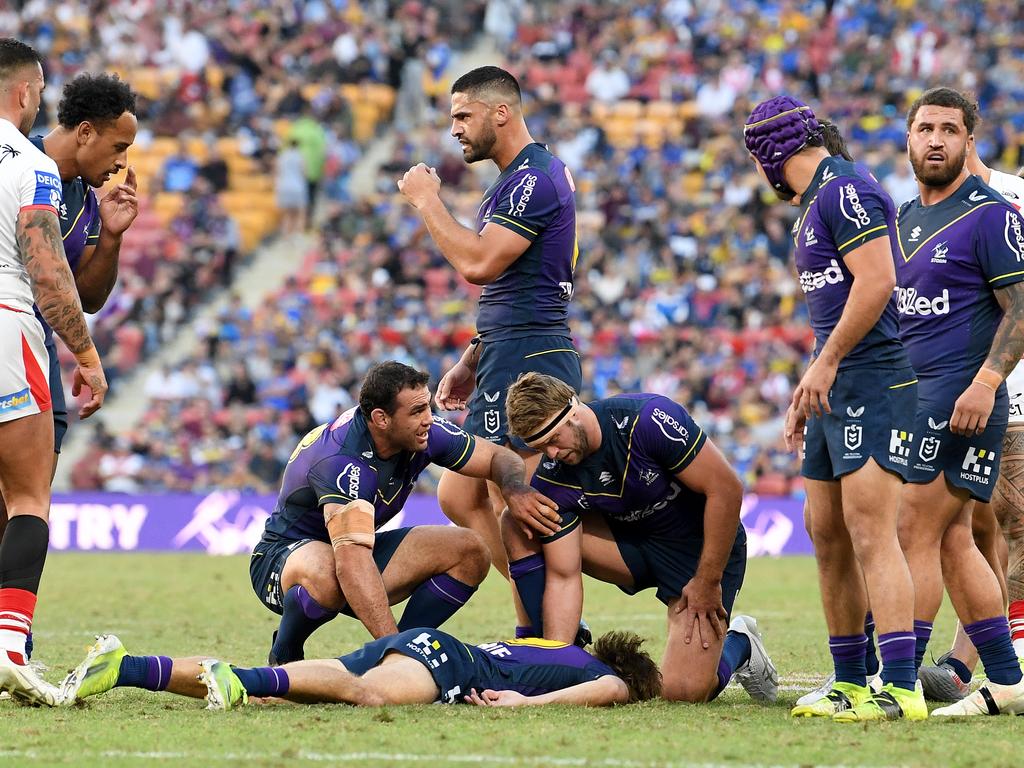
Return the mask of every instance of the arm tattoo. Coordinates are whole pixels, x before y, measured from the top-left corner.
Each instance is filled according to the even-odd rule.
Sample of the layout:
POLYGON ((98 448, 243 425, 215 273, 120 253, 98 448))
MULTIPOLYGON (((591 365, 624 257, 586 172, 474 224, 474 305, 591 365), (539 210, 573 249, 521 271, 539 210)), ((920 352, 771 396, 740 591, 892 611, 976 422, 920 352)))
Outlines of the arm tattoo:
POLYGON ((984 367, 990 368, 1004 376, 1008 375, 1018 363, 1024 355, 1024 283, 1019 282, 995 290, 995 296, 1004 312, 1004 315, 998 326, 984 367))
POLYGON ((52 212, 44 210, 29 210, 21 213, 17 220, 16 237, 20 256, 30 279, 35 300, 44 319, 75 354, 88 350, 93 344, 83 314, 74 279, 64 253, 58 219, 52 212))
POLYGON ((503 489, 516 487, 524 484, 525 466, 521 458, 515 453, 508 449, 499 448, 493 456, 491 466, 491 479, 503 489))

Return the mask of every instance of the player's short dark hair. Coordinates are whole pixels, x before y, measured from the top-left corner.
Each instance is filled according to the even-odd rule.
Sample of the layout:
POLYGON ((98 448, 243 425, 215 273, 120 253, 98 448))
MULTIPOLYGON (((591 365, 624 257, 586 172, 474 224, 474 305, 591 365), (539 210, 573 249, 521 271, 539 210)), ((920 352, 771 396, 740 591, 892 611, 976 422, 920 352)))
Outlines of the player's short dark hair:
POLYGON ((359 409, 368 420, 373 411, 378 408, 390 415, 396 411, 398 394, 405 389, 417 389, 426 385, 429 380, 429 374, 396 361, 389 361, 373 365, 367 373, 359 392, 359 409))
POLYGON ((592 653, 596 658, 610 667, 626 684, 631 702, 648 700, 660 696, 662 687, 662 676, 657 664, 642 647, 645 640, 633 632, 623 631, 615 631, 604 634, 595 641, 592 653))
POLYGON ((475 96, 488 92, 495 93, 511 101, 520 102, 522 98, 520 85, 515 77, 507 71, 499 67, 493 66, 484 66, 471 70, 460 77, 452 84, 451 93, 464 93, 475 96))
POLYGON ((114 121, 126 112, 136 115, 136 96, 127 83, 121 80, 118 76, 105 73, 83 73, 68 81, 63 89, 57 112, 57 119, 60 126, 67 129, 74 129, 84 121, 97 125, 114 121))
POLYGON ((822 131, 822 135, 823 145, 830 155, 835 156, 837 155, 848 161, 853 161, 853 157, 850 153, 845 140, 836 124, 828 120, 819 120, 822 131))
POLYGON ((24 67, 35 64, 42 65, 42 58, 36 50, 27 44, 13 38, 3 37, 0 41, 0 82, 6 81, 18 71, 24 67))
POLYGON ((978 121, 978 105, 962 93, 952 88, 942 86, 927 90, 913 102, 908 112, 907 119, 907 128, 909 132, 920 106, 934 106, 959 109, 962 113, 965 126, 968 133, 972 135, 978 121))

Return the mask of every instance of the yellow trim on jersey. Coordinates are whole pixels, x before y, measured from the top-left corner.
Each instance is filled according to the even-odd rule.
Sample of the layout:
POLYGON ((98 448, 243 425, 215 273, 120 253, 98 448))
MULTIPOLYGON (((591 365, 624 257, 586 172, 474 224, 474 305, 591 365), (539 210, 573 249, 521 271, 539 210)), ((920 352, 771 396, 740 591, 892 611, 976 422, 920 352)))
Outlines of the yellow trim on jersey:
POLYGON ((890 386, 889 388, 890 390, 897 389, 909 386, 918 383, 918 378, 913 379, 913 380, 899 384, 890 386))
MULTIPOLYGON (((81 217, 83 215, 85 206, 80 209, 76 218, 69 228, 67 233, 62 236, 62 240, 66 240, 66 237, 71 233, 81 217)), ((87 240, 88 238, 88 232, 87 234, 87 240)))
POLYGON ((323 504, 325 499, 332 498, 337 498, 345 500, 347 502, 351 503, 353 500, 349 497, 338 494, 326 494, 318 498, 318 504, 323 504))
POLYGON ((559 352, 567 352, 575 354, 578 356, 579 354, 575 349, 569 348, 563 348, 561 349, 555 349, 532 353, 527 355, 523 357, 524 360, 532 358, 538 356, 559 352))
POLYGON ((517 639, 507 640, 501 644, 508 645, 523 646, 543 648, 561 648, 568 647, 568 643, 539 638, 521 638, 517 639))
MULTIPOLYGON (((556 536, 560 537, 576 528, 582 521, 578 513, 577 514, 573 521, 569 524, 561 527, 560 530, 553 534, 547 535, 541 537, 542 541, 551 537, 556 536)), ((586 495, 584 491, 583 496, 586 495)))
POLYGON ((694 440, 694 442, 690 449, 678 463, 669 469, 670 473, 674 471, 683 464, 698 445, 700 438, 703 434, 702 428, 698 428, 698 434, 694 440))
POLYGON ((543 475, 539 475, 539 478, 545 482, 561 487, 568 488, 573 490, 577 490, 584 491, 583 487, 559 482, 549 478, 543 475))
POLYGON ((1024 270, 1005 274, 992 278, 987 282, 991 283, 1004 278, 1016 276, 1024 274, 1024 270))
POLYGON ((853 243, 858 239, 867 236, 867 235, 880 230, 887 229, 887 224, 883 224, 857 235, 849 240, 845 243, 837 247, 837 251, 841 251, 845 248, 853 243))
POLYGON ((492 214, 491 220, 500 219, 516 226, 537 237, 539 233, 512 219, 498 214, 492 214))
POLYGON ((897 241, 900 251, 905 263, 910 261, 920 250, 925 245, 938 235, 967 216, 987 206, 994 204, 1005 203, 1005 199, 997 201, 993 200, 979 205, 971 209, 931 234, 920 243, 909 256, 906 255, 900 234, 900 229, 898 216, 896 221, 897 241))
POLYGON ((458 465, 466 455, 466 454, 469 449, 470 445, 475 444, 474 438, 467 433, 467 441, 462 453, 459 457, 453 464, 458 465))

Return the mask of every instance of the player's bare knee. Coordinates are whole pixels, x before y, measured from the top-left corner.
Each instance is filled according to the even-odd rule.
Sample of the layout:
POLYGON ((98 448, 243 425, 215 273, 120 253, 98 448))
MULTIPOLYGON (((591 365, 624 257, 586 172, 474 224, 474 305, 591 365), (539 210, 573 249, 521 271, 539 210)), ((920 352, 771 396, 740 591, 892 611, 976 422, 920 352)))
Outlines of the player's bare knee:
POLYGON ((459 529, 454 548, 458 559, 451 572, 461 580, 474 585, 482 582, 488 573, 491 563, 491 557, 489 549, 481 536, 477 533, 469 529, 459 529))
POLYGON ((540 551, 540 545, 535 541, 529 540, 506 507, 500 518, 500 532, 508 558, 511 561, 523 558, 540 551))
POLYGON ((662 685, 662 698, 668 701, 688 703, 704 703, 708 701, 714 691, 714 684, 691 679, 669 679, 665 678, 662 685))

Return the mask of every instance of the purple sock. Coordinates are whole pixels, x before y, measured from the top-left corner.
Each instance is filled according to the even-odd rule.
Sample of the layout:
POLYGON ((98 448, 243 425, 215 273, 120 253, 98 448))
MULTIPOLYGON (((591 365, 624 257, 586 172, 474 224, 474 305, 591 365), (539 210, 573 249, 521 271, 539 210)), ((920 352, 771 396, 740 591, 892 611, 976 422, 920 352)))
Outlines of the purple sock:
POLYGON ((878 636, 878 645, 882 660, 882 678, 884 683, 893 685, 908 690, 914 690, 917 678, 915 665, 916 645, 916 636, 913 631, 883 633, 878 636))
POLYGON ((120 664, 118 679, 114 686, 119 687, 135 687, 155 691, 162 691, 166 689, 170 679, 172 668, 172 661, 169 657, 161 656, 129 656, 122 657, 120 664))
POLYGON ((965 625, 964 630, 975 646, 990 682, 1005 685, 1013 685, 1020 682, 1022 678, 1021 668, 1011 640, 1008 619, 1002 615, 965 625))
POLYGON ((468 601, 478 588, 462 582, 445 573, 434 576, 421 584, 412 594, 398 624, 399 631, 422 627, 439 627, 468 601))
POLYGON ((545 561, 543 555, 538 553, 513 561, 509 563, 510 576, 515 584, 518 594, 535 632, 539 636, 543 636, 543 599, 546 580, 546 574, 545 561))
POLYGON ((834 663, 836 682, 848 683, 862 687, 866 685, 865 650, 868 640, 865 634, 845 636, 829 636, 829 647, 834 663))
POLYGON ((931 622, 916 620, 914 622, 915 646, 915 670, 919 670, 923 661, 926 648, 931 636, 933 625, 931 622))
POLYGON ((515 628, 515 639, 530 638, 536 636, 532 626, 528 625, 524 626, 518 624, 515 628))
POLYGON ((288 693, 290 686, 289 676, 283 667, 267 667, 245 668, 231 667, 233 671, 242 683, 250 697, 267 697, 272 696, 283 697, 288 693))

